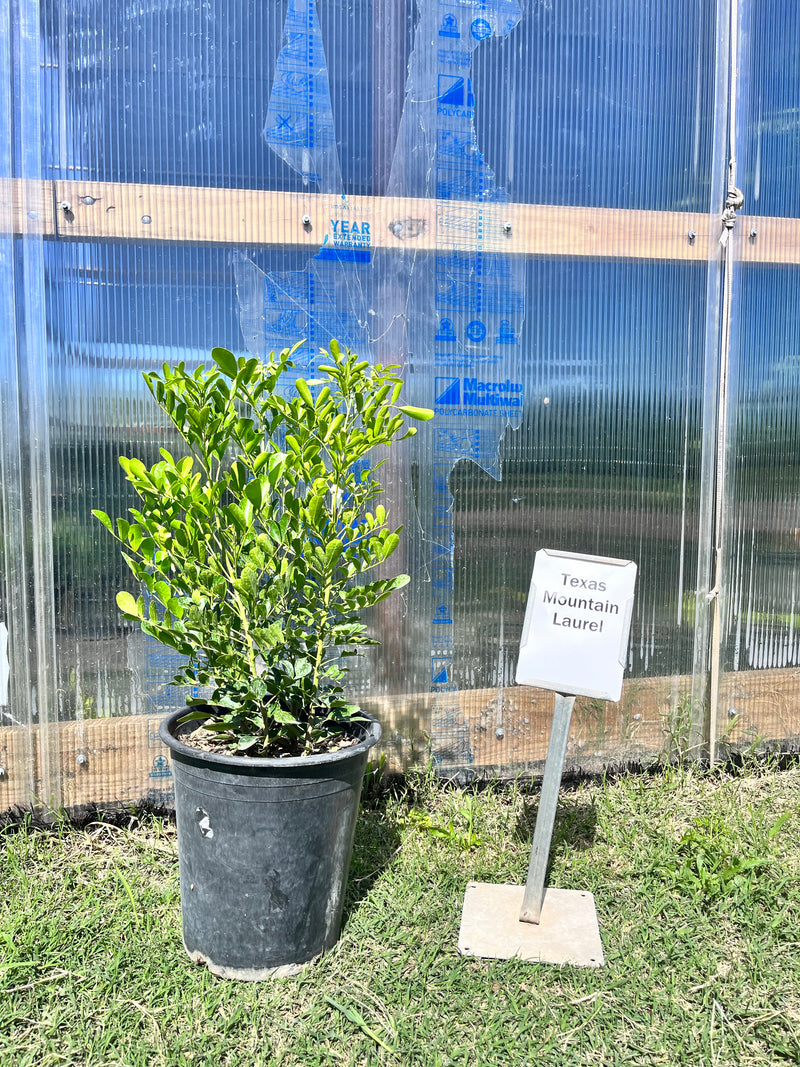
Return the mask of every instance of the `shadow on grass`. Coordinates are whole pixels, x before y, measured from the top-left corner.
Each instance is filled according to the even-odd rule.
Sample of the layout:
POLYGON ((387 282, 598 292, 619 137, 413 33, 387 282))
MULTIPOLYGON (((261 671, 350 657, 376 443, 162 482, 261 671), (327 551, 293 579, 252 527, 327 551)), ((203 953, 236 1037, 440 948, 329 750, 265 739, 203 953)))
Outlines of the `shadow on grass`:
POLYGON ((350 869, 344 908, 344 923, 357 908, 360 902, 369 894, 370 890, 383 871, 388 867, 401 845, 401 838, 394 821, 388 818, 384 805, 379 803, 361 807, 357 821, 350 869))
MULTIPOLYGON (((591 801, 567 795, 559 796, 545 879, 545 885, 549 883, 555 861, 568 849, 583 851, 592 847, 595 841, 597 821, 597 812, 595 804, 591 801)), ((539 804, 538 799, 527 800, 514 828, 514 836, 531 847, 539 804)))
MULTIPOLYGON (((567 846, 581 851, 592 847, 595 841, 597 821, 597 810, 594 802, 567 794, 559 797, 554 826, 550 853, 551 857, 567 846)), ((538 812, 538 798, 526 799, 522 812, 516 822, 514 836, 518 840, 531 844, 538 812)))

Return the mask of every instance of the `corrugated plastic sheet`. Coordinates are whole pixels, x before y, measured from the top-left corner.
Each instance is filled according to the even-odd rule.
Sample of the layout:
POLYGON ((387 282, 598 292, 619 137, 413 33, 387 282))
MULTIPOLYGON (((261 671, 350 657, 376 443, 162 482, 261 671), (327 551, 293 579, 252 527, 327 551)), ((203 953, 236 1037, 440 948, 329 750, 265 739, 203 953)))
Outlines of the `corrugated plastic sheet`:
MULTIPOLYGON (((119 515, 130 502, 116 455, 152 456, 167 438, 141 383, 141 372, 166 360, 202 361, 214 344, 260 354, 305 337, 298 370, 308 375, 332 335, 376 360, 403 364, 409 401, 435 408, 436 417, 387 468, 387 497, 407 532, 399 563, 413 574, 408 591, 372 619, 384 648, 354 670, 351 688, 385 721, 388 750, 400 766, 432 752, 444 770, 517 773, 544 757, 552 697, 513 685, 515 662, 534 554, 541 546, 634 559, 640 573, 621 704, 579 701, 568 758, 573 766, 597 767, 702 745, 712 646, 714 503, 720 468, 729 505, 722 603, 723 740, 774 732, 752 673, 795 664, 795 527, 793 379, 795 267, 736 265, 731 359, 720 347, 722 250, 717 237, 727 178, 728 3, 699 0, 652 6, 623 0, 560 4, 544 0, 284 0, 271 4, 223 0, 20 0, 18 22, 3 8, 0 99, 15 149, 0 148, 2 176, 69 182, 100 217, 118 209, 93 182, 274 192, 307 199, 273 201, 274 232, 322 197, 331 218, 303 244, 226 242, 224 206, 213 244, 147 239, 155 220, 143 208, 137 241, 66 237, 42 234, 32 218, 0 235, 1 316, 16 333, 18 359, 3 362, 3 618, 10 632, 11 697, 0 714, 21 724, 23 793, 67 800, 141 796, 168 801, 171 785, 153 724, 185 696, 168 685, 173 659, 119 620, 112 595, 126 580, 114 545, 90 517, 95 506, 119 515), (680 235, 698 256, 677 258, 636 212, 707 221, 710 239, 680 235), (591 251, 542 254, 536 244, 571 232, 574 208, 590 208, 591 251), (407 206, 378 236, 356 197, 394 197, 407 206), (530 226, 521 255, 510 219, 525 204, 548 205, 545 235, 530 226), (730 369, 728 463, 719 468, 719 380, 730 369), (729 675, 746 695, 747 717, 728 716, 729 675)), ((739 1, 736 93, 741 180, 749 213, 796 216, 797 45, 786 0, 739 1), (780 65, 764 45, 779 38, 780 65)))
POLYGON ((730 424, 725 475, 726 562, 721 657, 724 683, 717 730, 723 740, 730 729, 754 743, 766 737, 796 741, 800 730, 791 680, 800 661, 800 472, 798 462, 800 379, 800 271, 796 264, 781 263, 782 227, 769 231, 770 216, 786 216, 786 226, 800 215, 800 63, 800 32, 794 7, 779 0, 749 1, 739 4, 739 35, 742 47, 736 109, 739 180, 750 222, 739 229, 734 239, 731 365, 729 407, 730 424), (765 262, 750 261, 756 250, 765 262))

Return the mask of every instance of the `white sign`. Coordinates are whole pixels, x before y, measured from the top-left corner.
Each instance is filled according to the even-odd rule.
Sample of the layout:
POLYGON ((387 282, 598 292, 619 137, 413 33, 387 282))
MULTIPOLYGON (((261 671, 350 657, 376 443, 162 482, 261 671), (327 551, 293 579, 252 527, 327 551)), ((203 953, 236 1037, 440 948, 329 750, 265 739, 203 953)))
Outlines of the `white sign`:
POLYGON ((536 555, 526 611, 516 676, 517 684, 536 686, 566 694, 580 695, 615 701, 620 699, 630 626, 637 566, 631 561, 541 549, 536 555))

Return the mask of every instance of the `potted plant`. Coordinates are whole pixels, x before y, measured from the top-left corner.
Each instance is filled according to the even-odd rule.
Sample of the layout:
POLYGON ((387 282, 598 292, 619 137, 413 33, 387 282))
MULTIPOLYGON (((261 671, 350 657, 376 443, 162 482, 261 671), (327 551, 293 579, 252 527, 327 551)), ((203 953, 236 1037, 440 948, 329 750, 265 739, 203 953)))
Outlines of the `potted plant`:
POLYGON ((348 701, 343 691, 347 658, 373 642, 361 613, 408 582, 408 577, 376 574, 398 545, 400 531, 390 529, 375 472, 382 464, 373 451, 416 433, 405 421, 432 418, 432 411, 398 405, 402 384, 395 367, 374 366, 333 342, 315 381, 296 380, 288 397, 293 348, 264 361, 213 349, 213 366, 190 370, 182 363, 144 376, 150 391, 185 442, 182 456, 163 450, 154 466, 121 456, 120 463, 140 501, 115 523, 102 511, 93 512, 119 542, 128 566, 144 591, 138 598, 121 591, 116 600, 124 618, 139 621, 144 632, 187 657, 175 683, 204 687, 211 694, 164 720, 160 737, 171 750, 175 787, 184 946, 192 957, 220 976, 254 979, 295 971, 337 940, 360 792, 368 751, 380 738, 380 725, 348 701))

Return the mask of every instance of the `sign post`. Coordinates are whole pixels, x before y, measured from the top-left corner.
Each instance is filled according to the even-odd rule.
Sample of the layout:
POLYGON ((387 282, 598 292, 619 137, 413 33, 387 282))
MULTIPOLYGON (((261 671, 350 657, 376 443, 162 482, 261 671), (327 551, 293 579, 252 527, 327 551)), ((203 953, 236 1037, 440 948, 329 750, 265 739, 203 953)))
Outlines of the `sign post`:
POLYGON ((554 712, 544 776, 540 797, 531 855, 524 895, 519 917, 520 921, 539 924, 545 892, 545 878, 555 818, 559 790, 575 697, 556 694, 554 712))
POLYGON ((597 967, 604 963, 593 895, 585 892, 545 888, 545 878, 575 695, 618 701, 620 696, 632 612, 636 565, 630 561, 540 549, 536 556, 526 611, 516 677, 518 683, 556 691, 555 706, 526 886, 469 883, 465 897, 458 948, 461 954, 597 967))

